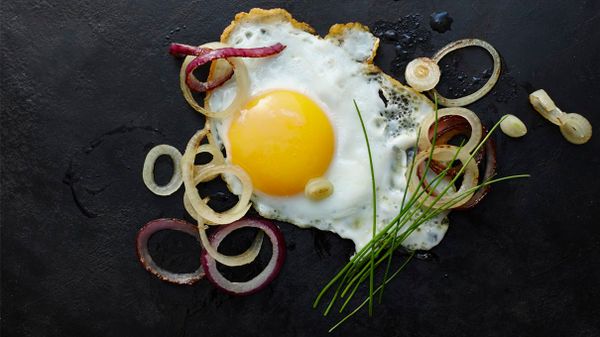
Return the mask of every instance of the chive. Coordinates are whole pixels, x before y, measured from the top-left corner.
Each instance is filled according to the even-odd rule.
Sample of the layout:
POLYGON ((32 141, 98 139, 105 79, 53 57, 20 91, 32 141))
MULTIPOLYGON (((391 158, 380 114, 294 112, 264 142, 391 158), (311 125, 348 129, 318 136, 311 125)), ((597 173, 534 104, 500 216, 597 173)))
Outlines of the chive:
MULTIPOLYGON (((402 271, 414 255, 414 250, 410 255, 394 273, 389 275, 393 253, 402 246, 403 241, 414 232, 419 226, 453 207, 478 189, 498 182, 513 179, 530 177, 527 175, 516 175, 488 180, 470 188, 460 194, 455 195, 440 206, 439 202, 464 172, 468 163, 474 159, 474 155, 479 151, 503 119, 496 123, 473 151, 456 174, 438 195, 426 206, 425 200, 430 199, 433 192, 442 181, 462 150, 462 144, 457 150, 453 157, 442 171, 428 184, 428 188, 420 188, 407 199, 410 178, 404 192, 399 212, 387 225, 377 232, 377 210, 376 183, 371 150, 368 136, 362 115, 355 100, 354 105, 360 120, 368 152, 371 175, 371 180, 373 211, 372 239, 360 250, 348 262, 322 289, 313 303, 315 309, 325 295, 335 286, 335 291, 323 314, 327 315, 331 310, 338 299, 346 297, 339 309, 340 314, 345 309, 357 292, 359 286, 369 279, 369 293, 366 299, 351 312, 345 316, 329 330, 331 332, 355 314, 368 303, 370 317, 373 313, 374 295, 379 294, 379 303, 381 303, 385 286, 402 271), (380 285, 375 288, 374 279, 375 269, 387 261, 383 279, 380 285)), ((427 159, 424 173, 418 184, 422 186, 433 157, 434 146, 432 146, 427 159)), ((436 142, 438 118, 437 97, 435 97, 435 111, 434 138, 432 144, 436 142)), ((414 154, 409 171, 409 178, 414 173, 416 153, 414 154)))

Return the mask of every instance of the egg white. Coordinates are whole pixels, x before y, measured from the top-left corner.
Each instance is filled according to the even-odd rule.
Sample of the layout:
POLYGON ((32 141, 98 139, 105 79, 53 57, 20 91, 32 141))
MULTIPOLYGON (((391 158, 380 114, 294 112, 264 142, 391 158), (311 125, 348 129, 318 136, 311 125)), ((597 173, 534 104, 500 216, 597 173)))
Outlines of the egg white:
MULTIPOLYGON (((307 96, 320 106, 330 119, 335 135, 335 152, 329 168, 324 176, 332 182, 335 192, 329 197, 320 201, 309 200, 302 194, 286 197, 270 196, 255 190, 252 199, 254 208, 264 217, 288 222, 304 228, 309 227, 330 231, 353 241, 358 251, 372 239, 372 199, 370 170, 367 149, 360 122, 352 100, 355 100, 362 113, 371 146, 377 191, 377 228, 381 229, 398 214, 407 182, 406 175, 408 163, 407 150, 416 145, 416 125, 434 110, 431 102, 423 96, 408 89, 381 72, 369 63, 378 44, 377 38, 363 28, 350 25, 323 39, 303 30, 286 20, 247 20, 236 23, 224 42, 235 47, 263 47, 279 42, 287 48, 277 56, 255 59, 244 59, 250 78, 250 97, 274 89, 285 89, 299 92, 307 96), (387 101, 382 100, 380 93, 384 95, 387 101)), ((430 249, 441 241, 448 227, 444 213, 422 226, 404 241, 404 246, 410 249, 430 249)), ((231 80, 221 87, 212 91, 206 102, 212 111, 220 111, 232 101, 235 94, 235 81, 231 80)), ((227 135, 232 118, 222 120, 214 119, 210 121, 217 140, 228 154, 230 145, 227 135)), ((235 180, 225 177, 235 194, 238 187, 235 180)))

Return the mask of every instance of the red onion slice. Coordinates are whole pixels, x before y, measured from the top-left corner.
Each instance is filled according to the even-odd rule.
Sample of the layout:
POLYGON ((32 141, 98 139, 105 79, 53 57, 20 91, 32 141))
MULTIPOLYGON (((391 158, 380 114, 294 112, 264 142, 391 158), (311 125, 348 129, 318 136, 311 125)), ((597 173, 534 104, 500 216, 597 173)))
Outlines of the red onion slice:
MULTIPOLYGON (((200 66, 214 60, 233 57, 244 57, 257 58, 269 56, 280 53, 286 47, 280 43, 277 43, 271 46, 255 48, 223 48, 211 50, 211 51, 198 56, 188 64, 185 71, 186 77, 186 83, 190 89, 199 92, 203 92, 214 88, 214 81, 206 82, 200 82, 193 75, 193 71, 200 66)), ((177 47, 176 52, 191 52, 193 51, 186 47, 177 47)))
POLYGON ((233 282, 226 279, 218 270, 216 261, 204 249, 202 253, 202 265, 206 273, 207 279, 215 286, 225 292, 236 296, 249 295, 258 292, 269 284, 278 274, 284 262, 286 250, 283 236, 278 227, 269 221, 261 219, 242 219, 227 225, 220 226, 217 232, 212 235, 210 239, 212 245, 217 248, 226 236, 238 229, 248 227, 258 228, 259 230, 263 230, 272 243, 272 256, 264 270, 252 279, 245 282, 233 282))
POLYGON ((190 235, 200 242, 198 230, 196 226, 183 220, 162 218, 150 221, 139 230, 136 239, 137 254, 140 262, 145 269, 159 278, 164 281, 177 284, 191 285, 202 279, 205 274, 202 265, 195 271, 191 273, 174 273, 166 270, 157 265, 151 256, 148 250, 148 239, 155 233, 162 230, 176 230, 190 235))

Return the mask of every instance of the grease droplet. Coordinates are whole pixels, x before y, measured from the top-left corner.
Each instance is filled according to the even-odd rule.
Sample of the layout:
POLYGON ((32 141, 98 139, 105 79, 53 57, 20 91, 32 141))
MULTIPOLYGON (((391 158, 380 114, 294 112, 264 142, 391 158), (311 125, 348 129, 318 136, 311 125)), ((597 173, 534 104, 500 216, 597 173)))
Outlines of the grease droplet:
POLYGON ((436 12, 431 14, 430 19, 430 27, 434 30, 439 33, 443 33, 451 29, 451 25, 453 22, 453 20, 445 10, 441 12, 436 12))

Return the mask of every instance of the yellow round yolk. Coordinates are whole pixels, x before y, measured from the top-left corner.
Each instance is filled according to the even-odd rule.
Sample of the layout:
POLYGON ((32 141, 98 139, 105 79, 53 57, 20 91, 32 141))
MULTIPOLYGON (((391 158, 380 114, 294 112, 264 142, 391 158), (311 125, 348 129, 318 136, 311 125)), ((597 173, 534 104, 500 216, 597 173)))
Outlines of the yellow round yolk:
POLYGON ((279 196, 292 195, 302 192, 309 179, 322 176, 328 168, 332 158, 334 149, 334 135, 332 126, 327 116, 317 104, 303 94, 285 90, 275 90, 253 97, 239 113, 234 116, 228 133, 230 144, 230 158, 233 163, 243 168, 249 175, 255 188, 264 193, 279 196))

